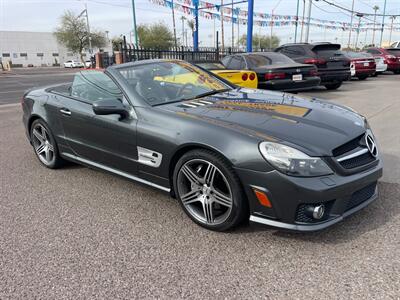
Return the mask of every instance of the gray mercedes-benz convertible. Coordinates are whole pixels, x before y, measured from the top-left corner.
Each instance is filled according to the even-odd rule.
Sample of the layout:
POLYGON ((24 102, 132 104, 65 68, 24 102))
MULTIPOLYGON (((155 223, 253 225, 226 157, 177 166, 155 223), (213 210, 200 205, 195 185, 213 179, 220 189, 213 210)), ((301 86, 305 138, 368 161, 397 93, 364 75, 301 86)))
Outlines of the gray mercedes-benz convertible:
POLYGON ((348 108, 313 98, 306 98, 285 93, 239 88, 208 72, 186 62, 175 60, 151 60, 112 66, 103 71, 88 70, 77 73, 72 83, 47 87, 27 92, 22 99, 23 119, 27 136, 40 162, 48 168, 58 168, 67 160, 104 170, 168 192, 177 198, 187 215, 198 224, 211 230, 227 230, 246 220, 293 230, 318 230, 331 225, 362 208, 377 198, 377 181, 382 175, 382 164, 374 136, 365 118, 348 108))

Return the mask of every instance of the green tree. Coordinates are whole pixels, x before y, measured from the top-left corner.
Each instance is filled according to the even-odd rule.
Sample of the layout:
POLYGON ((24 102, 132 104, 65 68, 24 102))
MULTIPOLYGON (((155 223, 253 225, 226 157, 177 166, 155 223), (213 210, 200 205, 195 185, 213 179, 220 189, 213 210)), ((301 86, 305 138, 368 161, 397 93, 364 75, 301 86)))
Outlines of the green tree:
POLYGON ((193 37, 195 28, 195 24, 194 20, 188 20, 187 23, 188 27, 190 28, 192 37, 193 37))
POLYGON ((120 46, 122 42, 123 44, 123 38, 121 37, 120 37, 117 36, 113 37, 111 41, 112 45, 113 51, 118 51, 120 50, 120 46))
POLYGON ((174 37, 172 32, 165 24, 161 23, 156 23, 149 25, 139 25, 137 28, 138 37, 140 45, 145 48, 162 49, 168 49, 174 45, 174 37))
MULTIPOLYGON (((82 62, 84 62, 83 55, 83 50, 89 48, 89 35, 86 24, 85 19, 76 15, 71 11, 67 11, 61 16, 60 25, 56 29, 54 33, 58 41, 66 47, 70 51, 76 54, 79 54, 82 62)), ((100 48, 105 46, 107 42, 106 36, 104 32, 94 30, 90 34, 91 41, 92 47, 100 48)))
MULTIPOLYGON (((252 44, 253 48, 260 49, 258 48, 267 49, 272 49, 277 48, 280 44, 280 40, 277 36, 273 35, 271 40, 270 36, 255 34, 253 35, 252 44)), ((247 35, 245 34, 240 37, 239 42, 242 46, 246 46, 247 42, 247 35)))

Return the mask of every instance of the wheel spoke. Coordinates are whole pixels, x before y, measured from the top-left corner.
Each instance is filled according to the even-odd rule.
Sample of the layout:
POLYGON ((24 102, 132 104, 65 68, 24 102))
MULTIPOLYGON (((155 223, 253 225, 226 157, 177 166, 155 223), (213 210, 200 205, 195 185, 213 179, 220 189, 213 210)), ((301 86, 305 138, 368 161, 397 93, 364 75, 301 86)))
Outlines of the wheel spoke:
POLYGON ((213 186, 214 179, 217 169, 214 165, 210 163, 208 166, 204 176, 204 179, 205 183, 209 185, 209 186, 213 186))
POLYGON ((181 170, 188 180, 197 185, 201 184, 200 183, 200 179, 198 175, 189 167, 186 165, 184 165, 181 170))
POLYGON ((36 128, 32 130, 34 131, 32 132, 35 137, 42 143, 46 142, 45 141, 45 137, 41 135, 43 134, 39 133, 39 132, 36 128))
POLYGON ((42 143, 44 144, 39 145, 36 149, 36 153, 39 154, 40 154, 45 151, 46 151, 47 147, 46 149, 46 144, 42 143))
POLYGON ((198 193, 198 190, 195 189, 191 191, 182 196, 181 195, 181 200, 184 205, 187 205, 191 203, 200 201, 198 193))
POLYGON ((49 148, 50 147, 46 146, 45 153, 46 160, 49 162, 51 161, 51 154, 49 150, 49 148))
POLYGON ((210 201, 203 201, 203 208, 204 216, 208 224, 209 223, 213 223, 214 221, 213 213, 212 202, 210 201))
POLYGON ((228 196, 225 195, 218 191, 214 189, 213 190, 213 198, 214 202, 218 203, 219 204, 227 207, 231 207, 232 205, 232 199, 228 196))
POLYGON ((54 149, 53 145, 49 144, 47 146, 49 151, 50 151, 54 153, 54 149))

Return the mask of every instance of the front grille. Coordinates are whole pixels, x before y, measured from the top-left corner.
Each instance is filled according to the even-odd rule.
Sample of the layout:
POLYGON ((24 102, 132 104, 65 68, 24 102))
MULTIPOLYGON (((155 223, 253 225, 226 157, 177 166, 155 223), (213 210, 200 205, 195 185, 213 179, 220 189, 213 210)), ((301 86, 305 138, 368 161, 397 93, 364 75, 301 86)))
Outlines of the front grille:
POLYGON ((368 165, 377 160, 369 151, 360 155, 355 157, 351 157, 351 154, 356 153, 361 150, 366 150, 365 133, 352 140, 336 148, 331 152, 336 159, 340 159, 336 162, 343 168, 349 170, 368 165), (349 155, 350 158, 342 160, 349 155))
POLYGON ((340 156, 355 149, 360 146, 361 141, 364 136, 364 134, 336 148, 332 151, 333 156, 335 157, 340 156))
POLYGON ((339 163, 343 168, 347 169, 351 169, 365 165, 366 165, 376 160, 375 159, 371 154, 372 153, 368 152, 366 153, 361 155, 350 159, 339 162, 339 163))
POLYGON ((346 210, 349 210, 357 206, 371 198, 375 193, 377 182, 375 182, 353 193, 347 204, 346 210))

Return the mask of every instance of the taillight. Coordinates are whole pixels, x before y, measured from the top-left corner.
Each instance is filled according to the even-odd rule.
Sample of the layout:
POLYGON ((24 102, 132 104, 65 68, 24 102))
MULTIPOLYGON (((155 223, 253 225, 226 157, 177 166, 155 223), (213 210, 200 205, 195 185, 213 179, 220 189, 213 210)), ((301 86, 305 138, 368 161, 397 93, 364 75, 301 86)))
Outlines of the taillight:
POLYGON ((316 69, 312 69, 311 71, 310 69, 309 75, 312 76, 317 76, 318 75, 318 71, 316 69))
POLYGON ((249 74, 245 73, 243 74, 242 75, 242 80, 245 81, 248 79, 248 75, 249 74))
POLYGON ((256 77, 254 73, 252 73, 249 75, 249 79, 252 81, 255 80, 256 77))
POLYGON ((385 57, 387 60, 394 61, 396 60, 396 56, 392 55, 385 55, 385 57))
POLYGON ((304 62, 306 64, 323 65, 326 64, 326 60, 322 59, 310 58, 312 59, 305 59, 304 62))
POLYGON ((287 76, 286 75, 285 73, 266 73, 265 76, 265 80, 282 79, 283 79, 287 76))

